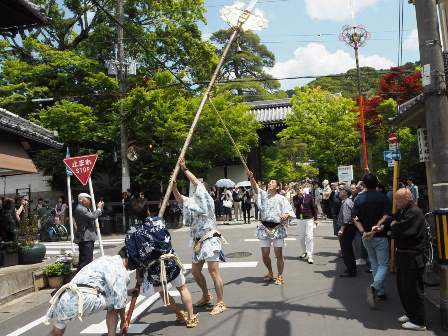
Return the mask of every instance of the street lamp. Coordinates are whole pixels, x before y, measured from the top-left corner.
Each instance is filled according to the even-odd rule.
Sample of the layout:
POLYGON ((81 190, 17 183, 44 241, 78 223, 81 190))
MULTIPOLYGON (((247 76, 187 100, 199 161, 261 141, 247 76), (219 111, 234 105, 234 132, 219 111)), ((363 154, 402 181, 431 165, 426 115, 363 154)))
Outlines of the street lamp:
POLYGON ((359 25, 348 25, 343 27, 339 39, 344 42, 349 46, 353 48, 355 52, 355 56, 357 73, 357 81, 358 95, 360 111, 360 120, 361 138, 363 154, 363 168, 367 174, 369 170, 367 155, 366 140, 365 128, 364 111, 364 99, 361 90, 361 77, 359 61, 359 48, 364 46, 370 37, 370 33, 363 26, 359 25))

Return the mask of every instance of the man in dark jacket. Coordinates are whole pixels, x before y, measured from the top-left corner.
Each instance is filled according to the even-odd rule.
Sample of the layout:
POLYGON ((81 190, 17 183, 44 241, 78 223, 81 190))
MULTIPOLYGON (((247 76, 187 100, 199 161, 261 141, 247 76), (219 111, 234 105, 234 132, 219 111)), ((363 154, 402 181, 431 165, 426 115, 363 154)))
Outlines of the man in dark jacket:
POLYGON ((424 304, 424 290, 423 277, 425 266, 424 250, 425 246, 425 222, 424 215, 420 208, 416 206, 413 200, 413 196, 410 190, 404 188, 398 190, 395 194, 396 207, 401 210, 397 214, 382 221, 372 229, 376 232, 383 232, 390 229, 397 245, 396 263, 397 269, 397 286, 401 302, 406 314, 398 319, 402 324, 402 328, 413 330, 426 330, 426 322, 424 304))
POLYGON ((77 271, 81 270, 85 266, 90 263, 93 259, 94 243, 97 238, 95 220, 102 214, 102 210, 104 206, 104 202, 99 202, 97 206, 97 210, 93 212, 90 210, 91 204, 91 196, 86 193, 80 193, 78 196, 78 204, 73 213, 74 218, 77 226, 75 241, 79 248, 79 262, 77 271))
POLYGON ((297 190, 297 194, 293 198, 293 202, 295 209, 298 222, 298 237, 303 253, 300 257, 300 259, 307 259, 309 264, 313 264, 313 253, 314 247, 313 234, 315 222, 317 221, 317 212, 313 196, 310 194, 306 194, 304 189, 301 185, 297 190))
POLYGON ((367 190, 357 196, 354 203, 354 222, 362 236, 363 243, 368 253, 372 271, 373 279, 373 283, 367 289, 367 303, 371 308, 375 308, 377 299, 386 299, 384 285, 385 280, 389 267, 389 246, 386 233, 382 232, 376 234, 372 229, 376 225, 389 214, 389 203, 385 194, 375 191, 379 183, 376 176, 372 174, 368 174, 363 178, 363 182, 367 190))
POLYGON ((346 271, 339 276, 344 277, 352 277, 356 276, 357 271, 354 253, 353 248, 353 241, 357 231, 352 219, 353 219, 353 210, 354 204, 350 197, 351 192, 350 187, 346 186, 341 189, 339 193, 342 203, 338 217, 337 224, 339 228, 338 235, 340 242, 344 263, 346 267, 346 271))

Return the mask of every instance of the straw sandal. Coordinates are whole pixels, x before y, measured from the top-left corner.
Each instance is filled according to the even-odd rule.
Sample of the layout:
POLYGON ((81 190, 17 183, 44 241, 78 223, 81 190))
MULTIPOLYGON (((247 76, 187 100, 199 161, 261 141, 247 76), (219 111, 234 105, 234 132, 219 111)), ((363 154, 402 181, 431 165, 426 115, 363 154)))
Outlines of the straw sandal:
POLYGON ((188 328, 193 328, 197 327, 199 323, 198 314, 195 314, 191 319, 187 319, 185 320, 187 329, 188 328))
POLYGON ((272 273, 269 273, 267 274, 263 277, 263 280, 266 282, 272 282, 274 279, 274 277, 272 273))
POLYGON ((187 312, 186 312, 182 310, 181 310, 177 312, 176 313, 176 322, 186 322, 188 320, 188 316, 187 312))
POLYGON ((201 307, 205 306, 210 305, 213 298, 211 294, 208 294, 207 297, 205 297, 203 296, 199 301, 194 304, 195 307, 201 307))
POLYGON ((221 313, 225 311, 227 308, 224 302, 219 302, 214 306, 212 310, 209 314, 212 315, 216 315, 221 313))
POLYGON ((281 285, 285 283, 284 279, 282 275, 278 275, 276 279, 275 280, 275 284, 277 285, 281 285))

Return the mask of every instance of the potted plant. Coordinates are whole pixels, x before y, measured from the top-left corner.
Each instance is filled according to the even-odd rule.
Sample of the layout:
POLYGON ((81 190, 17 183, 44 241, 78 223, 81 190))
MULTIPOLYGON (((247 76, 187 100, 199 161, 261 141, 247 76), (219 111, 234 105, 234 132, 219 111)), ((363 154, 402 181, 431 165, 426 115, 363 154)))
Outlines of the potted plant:
POLYGON ((66 270, 65 266, 63 262, 56 262, 46 266, 43 270, 43 273, 47 276, 48 280, 49 287, 52 288, 58 288, 63 285, 64 280, 64 276, 66 272, 65 270, 66 270))
POLYGON ((4 267, 13 266, 18 264, 18 246, 17 242, 11 242, 13 241, 9 242, 0 242, 0 267, 4 267))
POLYGON ((38 243, 38 238, 37 240, 39 230, 38 225, 38 217, 33 214, 29 216, 26 216, 20 221, 19 226, 19 264, 33 264, 42 262, 44 258, 46 253, 46 249, 45 245, 38 243))

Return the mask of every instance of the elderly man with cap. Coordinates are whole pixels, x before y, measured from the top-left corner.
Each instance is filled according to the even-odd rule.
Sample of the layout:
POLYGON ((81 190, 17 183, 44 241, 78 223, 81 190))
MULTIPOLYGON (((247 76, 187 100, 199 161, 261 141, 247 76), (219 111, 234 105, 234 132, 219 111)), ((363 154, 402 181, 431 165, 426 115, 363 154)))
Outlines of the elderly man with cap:
POLYGON ((102 210, 104 206, 104 202, 99 202, 97 206, 97 210, 92 212, 90 209, 91 205, 91 196, 86 193, 80 193, 78 196, 78 204, 73 213, 73 216, 76 222, 77 228, 75 238, 75 242, 79 248, 79 262, 77 271, 81 270, 85 266, 90 263, 93 259, 94 243, 97 237, 95 229, 95 220, 102 214, 102 210))
POLYGON ((424 252, 426 239, 425 230, 425 219, 422 210, 415 204, 412 192, 408 189, 402 188, 397 191, 394 196, 397 208, 400 209, 398 213, 381 221, 371 229, 374 232, 381 232, 390 230, 397 244, 396 257, 397 275, 396 277, 399 296, 406 314, 398 318, 404 329, 422 331, 426 330, 426 320, 424 302, 424 289, 423 276, 426 262, 424 252))

